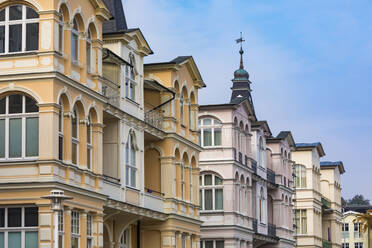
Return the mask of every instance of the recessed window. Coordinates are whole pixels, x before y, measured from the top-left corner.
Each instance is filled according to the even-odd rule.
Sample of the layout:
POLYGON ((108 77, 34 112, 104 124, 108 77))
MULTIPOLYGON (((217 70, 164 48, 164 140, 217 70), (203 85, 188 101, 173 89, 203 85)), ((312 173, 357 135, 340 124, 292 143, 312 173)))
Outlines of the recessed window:
POLYGON ((74 18, 73 23, 73 27, 71 31, 71 52, 72 62, 74 63, 78 63, 79 59, 79 33, 78 24, 76 18, 74 18))
POLYGON ((24 5, 13 5, 3 8, 0 12, 0 54, 15 53, 19 52, 32 51, 38 51, 39 35, 39 15, 36 11, 29 7, 24 5))
POLYGON ((63 211, 59 211, 58 214, 58 236, 59 234, 58 243, 58 248, 63 248, 64 246, 64 218, 63 211))
POLYGON ((71 248, 79 248, 80 238, 80 216, 79 212, 75 211, 72 211, 71 216, 71 248))
POLYGON ((92 216, 88 214, 87 217, 87 248, 92 248, 93 246, 93 223, 92 216))
POLYGON ((307 234, 307 214, 306 209, 298 209, 297 211, 296 209, 295 216, 296 228, 297 234, 307 234))
POLYGON ((86 41, 86 58, 87 72, 90 73, 91 71, 91 63, 92 47, 92 41, 91 32, 92 31, 88 30, 88 35, 86 41))
POLYGON ((59 150, 58 157, 59 160, 63 160, 63 141, 64 137, 63 132, 63 125, 64 115, 63 104, 61 100, 60 100, 59 104, 60 108, 59 115, 59 124, 58 141, 58 146, 59 150))
POLYGON ((221 146, 222 144, 222 124, 219 120, 210 118, 200 119, 200 132, 199 130, 200 139, 199 137, 200 145, 204 147, 215 146, 221 146))
POLYGON ((72 125, 72 162, 75 166, 76 165, 78 164, 79 146, 79 124, 78 126, 79 120, 78 111, 75 105, 73 112, 73 115, 71 119, 72 125))
POLYGON ((36 158, 38 154, 39 143, 38 142, 39 131, 38 118, 38 107, 35 101, 27 96, 18 94, 14 94, 2 98, 0 101, 0 108, 1 112, 0 117, 0 159, 11 160, 30 158, 36 158))
POLYGON ((91 118, 92 117, 88 116, 87 129, 87 167, 88 169, 92 169, 92 131, 91 122, 91 118))
POLYGON ((135 92, 136 87, 135 74, 134 64, 135 62, 133 58, 131 56, 130 59, 130 64, 132 65, 126 65, 125 74, 125 94, 126 98, 131 99, 129 100, 135 101, 135 92))
POLYGON ((200 248, 224 248, 224 241, 222 240, 208 240, 204 241, 200 241, 200 248))
POLYGON ((223 179, 218 176, 214 174, 203 174, 205 175, 201 175, 199 180, 200 182, 200 206, 202 210, 223 210, 223 179))
POLYGON ((134 136, 135 135, 131 134, 128 136, 128 140, 126 144, 126 153, 125 151, 126 157, 126 185, 132 187, 136 187, 136 170, 137 172, 136 163, 136 153, 134 136))
POLYGON ((64 18, 62 10, 60 10, 59 12, 60 18, 59 16, 58 31, 58 50, 61 54, 63 53, 63 49, 64 43, 63 41, 64 37, 64 18))
POLYGON ((0 247, 12 247, 16 248, 21 247, 30 248, 34 248, 38 247, 38 208, 30 206, 31 207, 16 207, 0 208, 0 247))
POLYGON ((306 188, 306 167, 302 165, 296 165, 296 188, 306 188))

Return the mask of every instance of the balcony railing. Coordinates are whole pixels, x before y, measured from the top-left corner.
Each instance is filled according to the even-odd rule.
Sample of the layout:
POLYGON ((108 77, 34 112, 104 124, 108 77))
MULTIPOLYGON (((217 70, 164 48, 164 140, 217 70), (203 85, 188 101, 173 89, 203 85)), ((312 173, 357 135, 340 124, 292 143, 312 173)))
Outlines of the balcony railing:
POLYGON ((274 171, 270 170, 272 169, 267 169, 267 180, 272 183, 275 184, 275 175, 274 171))
POLYGON ((165 194, 161 192, 154 190, 153 189, 145 188, 145 191, 148 193, 153 194, 159 196, 164 196, 165 194))
POLYGON ((252 224, 253 230, 256 234, 258 231, 258 224, 257 219, 253 219, 252 224))
POLYGON ((331 208, 331 204, 330 201, 323 197, 322 196, 321 200, 323 207, 330 209, 331 208))
POLYGON ((119 107, 120 105, 120 86, 106 79, 106 80, 103 81, 102 92, 103 95, 108 98, 108 102, 112 105, 119 107))
POLYGON ((272 237, 276 237, 276 226, 272 224, 269 223, 268 226, 268 235, 272 237))
POLYGON ((323 239, 322 246, 324 248, 332 248, 332 245, 330 241, 324 240, 323 239))
POLYGON ((149 112, 145 113, 145 119, 144 119, 146 123, 158 129, 162 129, 163 117, 163 116, 160 112, 156 111, 151 111, 153 112, 149 112))
POLYGON ((239 161, 242 165, 243 162, 242 161, 242 154, 243 153, 239 152, 239 161))
POLYGON ((252 160, 251 165, 252 169, 255 174, 257 174, 257 162, 252 160))

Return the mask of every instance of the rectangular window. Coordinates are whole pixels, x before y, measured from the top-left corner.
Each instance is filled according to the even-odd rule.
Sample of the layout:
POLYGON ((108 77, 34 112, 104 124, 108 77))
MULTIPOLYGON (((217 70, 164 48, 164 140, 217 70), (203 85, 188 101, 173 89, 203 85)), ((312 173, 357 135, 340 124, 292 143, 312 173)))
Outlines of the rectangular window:
POLYGON ((14 25, 9 25, 9 52, 18 52, 22 51, 22 24, 18 24, 14 25))
POLYGON ((74 62, 78 62, 78 54, 79 50, 78 45, 79 47, 78 40, 78 35, 74 33, 72 33, 71 36, 71 51, 72 61, 74 62))
POLYGON ((22 223, 22 208, 8 208, 8 223, 7 227, 21 227, 22 223))
POLYGON ((201 209, 203 209, 203 201, 202 190, 199 190, 199 204, 201 209))
POLYGON ((90 42, 87 41, 86 44, 86 58, 87 72, 91 72, 91 50, 92 46, 90 42))
POLYGON ((221 128, 214 128, 214 145, 216 146, 220 146, 222 142, 221 135, 222 133, 221 128))
POLYGON ((25 226, 28 227, 38 226, 38 208, 34 207, 28 207, 26 208, 25 209, 25 226))
POLYGON ((4 119, 0 119, 0 158, 4 158, 5 156, 5 121, 4 119))
POLYGON ((216 241, 216 248, 224 248, 224 241, 216 241))
POLYGON ((26 51, 33 51, 38 50, 39 36, 39 23, 27 23, 26 26, 26 51))
POLYGON ((213 200, 212 189, 205 189, 204 192, 204 196, 205 200, 204 205, 204 210, 212 210, 213 208, 213 200))
POLYGON ((212 144, 212 130, 209 128, 204 128, 203 131, 203 146, 211 146, 212 144))
POLYGON ((80 216, 79 212, 75 211, 72 211, 71 216, 71 248, 79 248, 80 228, 80 216))
POLYGON ((22 121, 21 117, 16 119, 9 119, 9 157, 11 158, 15 158, 22 157, 22 121))
POLYGON ((92 228, 93 226, 92 217, 91 215, 87 215, 87 248, 92 248, 92 243, 93 245, 92 238, 92 228))
POLYGON ((5 26, 1 25, 3 26, 0 26, 0 53, 4 53, 5 51, 5 26))
POLYGON ((25 248, 38 248, 38 232, 34 231, 32 232, 26 232, 25 235, 25 248))
POLYGON ((295 220, 296 222, 297 233, 300 234, 307 234, 307 218, 306 209, 302 209, 304 210, 296 210, 295 220))
POLYGON ((213 241, 205 241, 205 248, 214 248, 213 245, 214 247, 213 241))
POLYGON ((77 144, 73 142, 72 145, 72 163, 76 165, 77 165, 77 158, 78 150, 78 146, 77 144))
POLYGON ((38 138, 39 135, 38 130, 38 125, 39 125, 38 121, 38 117, 33 117, 35 118, 26 118, 26 156, 30 157, 34 156, 38 156, 38 147, 39 149, 38 138))
POLYGON ((0 248, 4 248, 5 246, 4 241, 5 243, 4 236, 4 232, 0 232, 0 248))
POLYGON ((5 227, 5 210, 4 208, 0 208, 0 228, 5 227))
POLYGON ((21 248, 21 232, 9 232, 8 235, 8 247, 15 248, 21 248))
POLYGON ((223 190, 221 189, 215 189, 215 209, 218 210, 223 210, 223 190))
POLYGON ((62 211, 59 211, 58 214, 58 237, 59 235, 58 242, 58 248, 63 248, 64 246, 63 247, 64 241, 64 215, 62 211))

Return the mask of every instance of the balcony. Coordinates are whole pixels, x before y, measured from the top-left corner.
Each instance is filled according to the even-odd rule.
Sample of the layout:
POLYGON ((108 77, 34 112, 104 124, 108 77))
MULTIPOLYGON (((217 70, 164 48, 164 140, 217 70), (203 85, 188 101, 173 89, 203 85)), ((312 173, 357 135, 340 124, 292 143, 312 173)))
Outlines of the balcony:
POLYGON ((252 169, 255 174, 257 174, 257 162, 252 160, 251 165, 252 169))
POLYGON ((160 212, 163 212, 163 197, 148 192, 150 190, 146 189, 147 192, 144 194, 144 206, 145 208, 160 212))
POLYGON ((324 240, 323 239, 322 246, 324 248, 332 248, 332 245, 330 241, 324 240))
POLYGON ((163 116, 159 111, 153 111, 145 113, 144 121, 148 124, 158 129, 162 130, 163 116))
POLYGON ((269 223, 268 226, 268 235, 272 237, 276 237, 276 226, 272 224, 269 223))
POLYGON ((258 224, 257 219, 253 219, 252 223, 252 227, 255 234, 256 233, 258 232, 258 224))
POLYGON ((321 198, 322 206, 323 208, 330 209, 331 208, 331 204, 329 200, 323 197, 321 198))
POLYGON ((275 184, 275 175, 274 171, 270 170, 272 169, 267 169, 267 180, 271 183, 275 184))
POLYGON ((113 82, 105 78, 104 77, 102 88, 102 95, 103 95, 108 98, 108 103, 117 107, 120 107, 120 86, 113 82))

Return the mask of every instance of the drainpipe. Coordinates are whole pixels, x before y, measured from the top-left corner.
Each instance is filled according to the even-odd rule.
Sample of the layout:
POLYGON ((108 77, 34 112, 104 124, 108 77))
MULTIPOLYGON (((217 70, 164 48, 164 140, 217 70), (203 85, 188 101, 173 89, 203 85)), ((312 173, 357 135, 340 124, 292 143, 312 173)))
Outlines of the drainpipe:
POLYGON ((140 243, 141 239, 141 234, 140 221, 138 221, 137 224, 137 248, 141 248, 141 241, 140 243))

